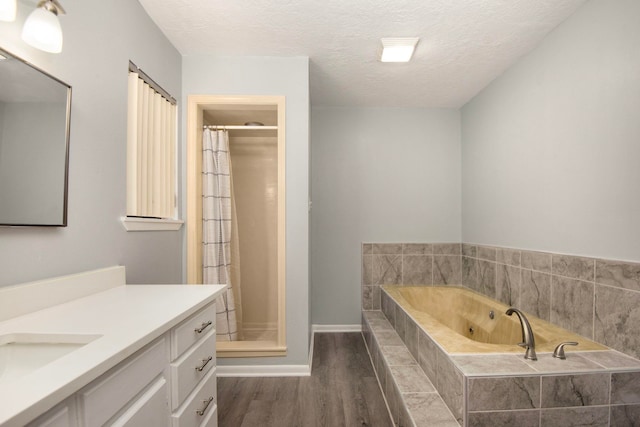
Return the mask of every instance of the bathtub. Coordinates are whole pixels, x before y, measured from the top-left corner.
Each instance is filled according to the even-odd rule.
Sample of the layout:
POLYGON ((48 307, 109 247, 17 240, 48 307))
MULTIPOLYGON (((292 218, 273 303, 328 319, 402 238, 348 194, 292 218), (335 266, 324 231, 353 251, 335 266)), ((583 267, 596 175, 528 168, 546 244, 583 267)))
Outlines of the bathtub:
MULTIPOLYGON (((451 286, 397 286, 387 285, 382 288, 421 328, 449 354, 524 353, 524 349, 516 344, 522 342, 521 325, 516 315, 508 316, 504 313, 510 307, 466 288, 451 286)), ((526 313, 534 334, 537 353, 552 352, 559 343, 569 341, 579 342, 578 346, 566 346, 565 351, 607 350, 609 348, 526 313)), ((383 312, 385 307, 383 298, 383 312)))
POLYGON ((416 286, 384 285, 381 294, 381 312, 376 310, 362 310, 363 334, 377 377, 395 424, 417 427, 431 426, 438 423, 442 406, 462 426, 559 425, 558 421, 578 416, 583 420, 605 420, 601 425, 631 425, 613 421, 614 413, 624 413, 625 398, 610 399, 609 390, 623 381, 633 382, 631 394, 640 396, 640 381, 629 381, 630 376, 640 379, 640 361, 527 314, 536 340, 537 361, 525 360, 525 350, 517 345, 522 339, 521 327, 516 315, 508 316, 504 313, 510 307, 466 288, 455 286, 416 286), (558 343, 576 340, 578 347, 566 347, 567 360, 554 359, 551 354, 558 343), (602 391, 597 400, 582 399, 596 389, 602 391), (612 423, 607 423, 610 412, 612 423))

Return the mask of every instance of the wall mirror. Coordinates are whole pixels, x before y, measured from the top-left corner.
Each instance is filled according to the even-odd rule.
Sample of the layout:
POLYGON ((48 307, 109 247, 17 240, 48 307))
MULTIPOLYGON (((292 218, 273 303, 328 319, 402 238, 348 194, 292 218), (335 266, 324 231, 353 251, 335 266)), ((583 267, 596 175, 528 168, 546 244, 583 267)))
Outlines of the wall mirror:
POLYGON ((0 226, 67 226, 67 200, 71 87, 63 82, 10 53, 0 48, 0 226))

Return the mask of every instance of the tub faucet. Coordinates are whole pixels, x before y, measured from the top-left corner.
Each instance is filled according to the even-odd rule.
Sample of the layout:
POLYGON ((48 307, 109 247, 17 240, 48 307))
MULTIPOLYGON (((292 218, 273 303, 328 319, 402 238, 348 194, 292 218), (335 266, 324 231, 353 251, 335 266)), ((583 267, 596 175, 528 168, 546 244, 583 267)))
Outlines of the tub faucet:
POLYGON ((505 313, 510 316, 514 313, 516 313, 519 319, 521 325, 522 335, 522 341, 524 342, 517 344, 526 348, 524 359, 537 360, 535 349, 535 341, 533 332, 530 324, 528 320, 524 314, 519 310, 515 308, 511 307, 505 313))

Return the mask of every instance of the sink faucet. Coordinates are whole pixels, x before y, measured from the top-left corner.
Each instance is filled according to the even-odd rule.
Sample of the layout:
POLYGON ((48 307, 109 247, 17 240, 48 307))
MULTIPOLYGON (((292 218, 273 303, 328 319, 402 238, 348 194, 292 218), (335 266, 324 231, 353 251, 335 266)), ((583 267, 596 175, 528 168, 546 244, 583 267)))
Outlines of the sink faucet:
POLYGON ((515 308, 511 307, 505 313, 510 316, 514 313, 516 313, 519 319, 521 325, 522 335, 522 341, 524 342, 517 344, 526 348, 524 359, 537 360, 535 349, 535 341, 533 332, 530 324, 524 313, 519 310, 515 308))

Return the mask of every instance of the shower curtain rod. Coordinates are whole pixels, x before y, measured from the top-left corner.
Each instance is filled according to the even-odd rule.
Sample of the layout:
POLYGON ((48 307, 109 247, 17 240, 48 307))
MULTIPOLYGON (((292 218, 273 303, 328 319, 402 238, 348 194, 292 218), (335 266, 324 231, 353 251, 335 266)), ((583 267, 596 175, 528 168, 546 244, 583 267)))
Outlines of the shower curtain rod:
POLYGON ((205 129, 222 130, 277 130, 279 126, 258 126, 236 125, 206 125, 202 127, 205 129))

